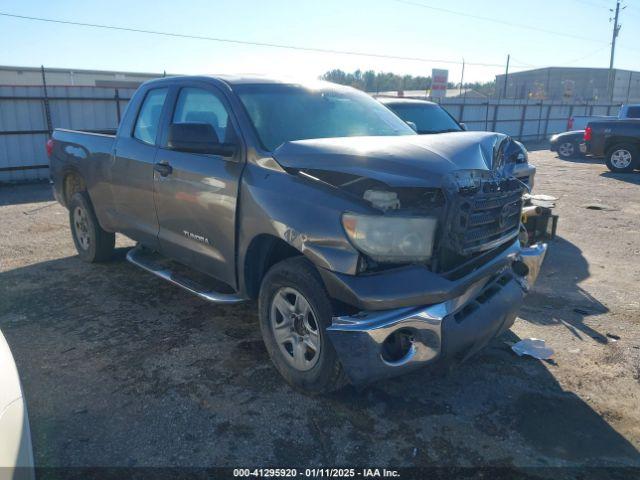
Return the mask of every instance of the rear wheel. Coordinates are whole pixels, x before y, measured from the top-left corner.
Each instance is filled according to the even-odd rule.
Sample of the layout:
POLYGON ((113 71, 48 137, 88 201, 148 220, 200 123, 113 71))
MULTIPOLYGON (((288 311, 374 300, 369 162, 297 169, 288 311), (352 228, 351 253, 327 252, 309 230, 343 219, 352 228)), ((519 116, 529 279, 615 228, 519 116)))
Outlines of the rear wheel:
POLYGON ((90 263, 106 261, 111 258, 115 244, 115 234, 102 229, 98 222, 89 198, 86 192, 78 192, 74 194, 69 203, 69 216, 72 236, 79 256, 82 260, 90 263))
POLYGON ((571 158, 575 156, 578 150, 576 144, 572 142, 567 141, 560 144, 557 149, 558 153, 561 158, 571 158))
POLYGON ((327 393, 339 389, 347 383, 346 377, 333 347, 327 336, 326 329, 331 324, 332 310, 331 301, 317 272, 312 264, 305 257, 295 257, 283 261, 273 266, 266 275, 261 286, 259 300, 260 326, 266 347, 276 368, 288 383, 295 388, 309 394, 327 393))
POLYGON ((638 151, 633 145, 625 144, 619 144, 609 149, 606 158, 606 166, 613 172, 621 173, 632 172, 636 166, 638 161, 638 151))

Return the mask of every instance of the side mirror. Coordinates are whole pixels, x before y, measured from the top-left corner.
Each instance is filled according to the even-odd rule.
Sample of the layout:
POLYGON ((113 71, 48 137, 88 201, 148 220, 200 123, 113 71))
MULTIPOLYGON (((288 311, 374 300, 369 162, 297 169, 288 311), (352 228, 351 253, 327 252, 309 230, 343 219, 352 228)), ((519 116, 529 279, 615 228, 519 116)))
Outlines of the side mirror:
POLYGON ((467 131, 467 127, 465 123, 459 123, 459 125, 463 131, 467 131))
POLYGON ((417 132, 417 126, 414 122, 410 121, 406 121, 405 123, 411 128, 415 131, 417 132))
POLYGON ((169 149, 190 153, 211 154, 227 157, 233 156, 236 150, 235 145, 220 143, 217 134, 211 124, 207 123, 171 123, 169 128, 167 145, 169 149))

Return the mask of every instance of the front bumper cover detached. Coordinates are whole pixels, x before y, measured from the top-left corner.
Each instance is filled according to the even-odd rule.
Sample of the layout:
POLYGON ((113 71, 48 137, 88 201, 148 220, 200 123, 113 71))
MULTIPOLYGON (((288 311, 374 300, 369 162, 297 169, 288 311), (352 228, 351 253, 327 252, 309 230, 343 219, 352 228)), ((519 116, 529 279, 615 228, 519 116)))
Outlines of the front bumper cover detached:
POLYGON ((349 378, 355 384, 364 384, 381 378, 395 376, 436 361, 459 362, 467 359, 512 325, 523 300, 538 276, 547 248, 546 244, 539 244, 525 249, 516 242, 491 263, 496 267, 485 272, 486 276, 473 275, 473 283, 464 282, 466 286, 465 292, 447 300, 426 306, 397 308, 388 310, 364 311, 352 316, 334 317, 328 333, 349 378), (404 336, 403 348, 390 353, 387 347, 397 334, 404 336))

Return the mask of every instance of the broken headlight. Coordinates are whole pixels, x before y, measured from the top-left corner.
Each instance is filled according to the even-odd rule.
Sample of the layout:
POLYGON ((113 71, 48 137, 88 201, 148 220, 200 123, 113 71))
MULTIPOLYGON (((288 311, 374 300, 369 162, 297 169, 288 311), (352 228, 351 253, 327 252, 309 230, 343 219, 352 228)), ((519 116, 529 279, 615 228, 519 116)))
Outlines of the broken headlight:
POLYGON ((404 217, 384 215, 364 215, 345 213, 342 217, 342 224, 352 244, 360 251, 375 261, 383 263, 397 263, 426 261, 431 257, 437 224, 437 219, 430 217, 404 217))

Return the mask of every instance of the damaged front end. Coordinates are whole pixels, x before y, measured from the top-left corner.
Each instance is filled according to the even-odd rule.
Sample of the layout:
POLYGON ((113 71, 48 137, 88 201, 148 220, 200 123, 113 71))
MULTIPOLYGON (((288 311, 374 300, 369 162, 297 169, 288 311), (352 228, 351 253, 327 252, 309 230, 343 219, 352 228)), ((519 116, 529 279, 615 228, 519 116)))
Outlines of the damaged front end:
POLYGON ((344 213, 343 226, 353 245, 363 254, 358 273, 373 272, 409 264, 421 264, 435 272, 442 273, 459 267, 482 253, 505 244, 519 234, 523 193, 529 188, 513 174, 523 154, 521 145, 504 135, 468 132, 469 134, 447 134, 429 138, 421 137, 382 142, 380 138, 370 139, 362 146, 363 140, 347 139, 328 139, 287 143, 276 152, 276 159, 290 172, 348 194, 354 199, 373 210, 371 215, 344 213), (367 249, 362 240, 369 234, 390 251, 385 256, 383 248, 367 249), (398 226, 403 226, 403 220, 417 224, 406 236, 393 235, 398 226), (422 248, 412 248, 419 240, 423 240, 422 248))
POLYGON ((522 207, 522 195, 528 188, 514 173, 522 148, 505 135, 471 133, 467 134, 444 135, 387 141, 371 138, 369 142, 335 139, 294 142, 275 152, 276 158, 289 172, 339 190, 369 208, 370 213, 344 211, 341 223, 351 243, 360 254, 357 275, 342 273, 323 268, 318 269, 330 295, 348 308, 334 318, 328 333, 351 381, 359 384, 399 373, 437 360, 463 361, 511 326, 526 294, 536 278, 546 252, 545 244, 524 249, 518 240, 522 207))

